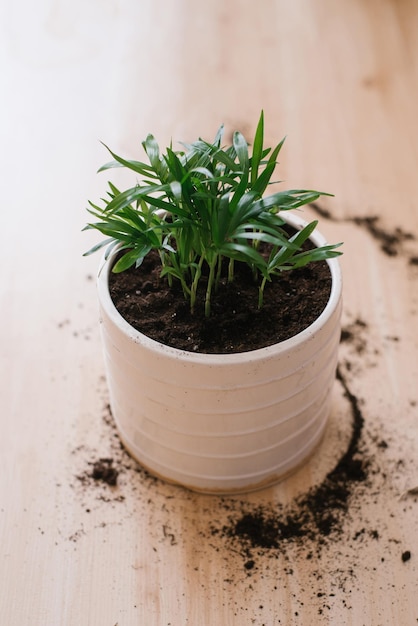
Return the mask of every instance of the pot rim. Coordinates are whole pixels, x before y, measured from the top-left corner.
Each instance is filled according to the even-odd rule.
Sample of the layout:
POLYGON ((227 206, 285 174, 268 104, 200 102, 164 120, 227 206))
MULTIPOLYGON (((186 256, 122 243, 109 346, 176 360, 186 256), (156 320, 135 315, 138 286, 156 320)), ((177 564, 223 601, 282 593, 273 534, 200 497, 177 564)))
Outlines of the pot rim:
MULTIPOLYGON (((103 309, 112 321, 127 338, 155 352, 160 352, 164 357, 191 363, 211 365, 224 364, 231 364, 244 361, 254 362, 285 353, 298 347, 320 330, 332 315, 341 300, 342 288, 342 276, 340 264, 338 258, 326 259, 331 275, 331 292, 327 303, 322 312, 313 323, 296 335, 278 343, 254 350, 244 352, 224 354, 212 354, 188 351, 163 344, 151 338, 132 327, 118 311, 111 298, 108 283, 108 279, 114 256, 117 252, 117 246, 107 259, 103 256, 99 268, 97 279, 97 285, 99 300, 103 309)), ((283 218, 288 224, 297 228, 303 228, 308 222, 293 212, 286 212, 283 218)), ((316 228, 309 239, 318 247, 327 244, 327 240, 316 228)))

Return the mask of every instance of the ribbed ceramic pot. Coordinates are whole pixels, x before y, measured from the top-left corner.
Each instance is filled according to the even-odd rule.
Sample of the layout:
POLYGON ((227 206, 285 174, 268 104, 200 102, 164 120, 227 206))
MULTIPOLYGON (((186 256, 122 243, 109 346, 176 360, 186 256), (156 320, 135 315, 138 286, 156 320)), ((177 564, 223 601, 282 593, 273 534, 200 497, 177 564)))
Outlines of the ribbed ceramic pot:
MULTIPOLYGON (((244 492, 262 488, 278 481, 308 458, 321 440, 329 413, 340 337, 341 295, 342 288, 340 267, 336 258, 328 260, 332 281, 330 297, 325 309, 313 324, 297 335, 278 344, 244 353, 217 355, 187 352, 160 344, 137 331, 119 314, 110 297, 108 281, 114 257, 103 262, 98 279, 102 339, 111 407, 122 442, 133 456, 153 474, 195 490, 216 493, 244 492)), ((286 221, 293 226, 301 227, 306 223, 297 216, 286 213, 286 221)), ((310 239, 318 246, 326 244, 324 239, 316 230, 310 239)))

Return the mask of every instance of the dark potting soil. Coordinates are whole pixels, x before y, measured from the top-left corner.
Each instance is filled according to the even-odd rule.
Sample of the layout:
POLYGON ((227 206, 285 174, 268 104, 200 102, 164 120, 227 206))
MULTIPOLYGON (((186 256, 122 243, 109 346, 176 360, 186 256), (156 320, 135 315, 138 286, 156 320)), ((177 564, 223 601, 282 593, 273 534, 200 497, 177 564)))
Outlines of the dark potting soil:
POLYGON ((211 317, 204 317, 204 283, 199 291, 195 311, 192 315, 179 283, 175 283, 170 288, 165 278, 160 278, 160 267, 157 253, 150 253, 139 269, 132 268, 120 274, 111 273, 109 281, 111 296, 116 307, 124 318, 136 329, 160 343, 192 352, 215 353, 239 353, 265 347, 292 337, 313 323, 327 305, 331 287, 331 276, 327 262, 314 262, 303 268, 287 271, 266 285, 263 306, 258 309, 258 284, 254 281, 250 270, 245 264, 235 263, 235 277, 232 284, 223 279, 218 291, 212 298, 211 317))
POLYGON ((117 483, 118 471, 113 465, 113 458, 102 458, 94 462, 91 476, 95 480, 104 482, 111 486, 116 486, 117 483))
POLYGON ((88 485, 91 481, 108 485, 112 487, 117 485, 119 470, 115 467, 113 458, 109 457, 107 458, 100 458, 97 460, 92 460, 88 462, 89 469, 78 475, 77 478, 83 485, 88 485))

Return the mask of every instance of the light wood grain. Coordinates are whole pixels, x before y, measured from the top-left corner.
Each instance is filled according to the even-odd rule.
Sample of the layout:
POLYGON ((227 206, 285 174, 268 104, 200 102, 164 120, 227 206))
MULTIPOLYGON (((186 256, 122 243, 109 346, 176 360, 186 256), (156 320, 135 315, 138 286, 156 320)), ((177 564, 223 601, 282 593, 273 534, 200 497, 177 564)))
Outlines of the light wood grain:
POLYGON ((300 624, 407 626, 417 623, 418 497, 399 497, 409 488, 418 486, 417 295, 418 268, 408 260, 418 254, 418 239, 404 242, 395 258, 385 255, 366 229, 352 222, 354 216, 377 215, 381 227, 392 233, 399 227, 418 237, 418 120, 418 4, 413 0, 332 0, 179 2, 116 0, 66 3, 56 0, 1 4, 0 13, 2 232, 0 299, 1 472, 0 477, 0 623, 16 626, 78 626, 300 624), (321 220, 321 230, 330 241, 344 240, 344 325, 359 318, 367 323, 364 352, 359 356, 349 345, 341 345, 341 364, 350 359, 349 388, 360 398, 365 420, 364 441, 370 448, 377 474, 351 507, 341 539, 323 547, 321 558, 307 559, 311 546, 253 554, 257 567, 246 571, 241 550, 210 529, 221 529, 241 506, 287 504, 322 480, 345 449, 350 430, 350 407, 337 381, 331 425, 319 451, 304 468, 278 486, 252 495, 226 499, 198 495, 142 476, 116 446, 113 429, 105 423, 107 397, 99 338, 94 277, 98 259, 80 257, 96 238, 80 232, 86 220, 85 203, 102 195, 106 179, 94 173, 107 158, 99 139, 128 155, 137 156, 141 140, 151 131, 163 142, 194 139, 197 133, 212 137, 220 123, 251 133, 261 108, 265 109, 268 139, 287 137, 280 174, 289 186, 315 187, 336 193, 323 204, 334 218, 321 220), (117 489, 82 483, 77 477, 89 470, 93 459, 110 455, 131 468, 122 471, 117 489), (379 539, 352 540, 362 531, 378 530, 379 539), (412 559, 403 563, 401 554, 410 549, 412 559), (374 445, 383 438, 389 444, 386 450, 374 445))

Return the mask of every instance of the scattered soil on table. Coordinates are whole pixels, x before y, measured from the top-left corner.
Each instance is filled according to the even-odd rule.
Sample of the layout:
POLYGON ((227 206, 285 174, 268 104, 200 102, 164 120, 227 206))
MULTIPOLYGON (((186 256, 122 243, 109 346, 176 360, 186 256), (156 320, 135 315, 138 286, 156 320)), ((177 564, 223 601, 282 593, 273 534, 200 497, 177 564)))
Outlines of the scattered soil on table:
POLYGON ((78 480, 84 485, 88 485, 92 480, 98 483, 103 483, 112 486, 116 486, 118 477, 119 471, 114 465, 114 458, 101 458, 97 460, 88 461, 89 469, 85 471, 77 476, 78 480))
POLYGON ((347 449, 337 464, 326 476, 322 483, 314 487, 297 499, 287 508, 256 507, 255 509, 245 510, 245 505, 241 516, 232 518, 228 525, 224 525, 221 529, 213 528, 213 533, 221 535, 241 544, 241 550, 247 559, 244 566, 247 570, 252 569, 255 563, 252 550, 260 548, 277 550, 289 542, 304 543, 308 541, 316 543, 319 552, 327 539, 336 538, 342 531, 346 518, 351 496, 357 484, 367 481, 369 463, 361 448, 360 442, 364 421, 358 398, 349 390, 347 382, 338 368, 337 377, 343 387, 345 395, 350 405, 352 414, 352 435, 347 449))
POLYGON ((237 353, 253 350, 277 343, 296 335, 315 321, 327 304, 331 287, 331 277, 328 264, 324 261, 312 263, 303 268, 284 272, 266 285, 263 306, 258 308, 258 282, 254 281, 250 269, 243 263, 235 262, 235 277, 232 283, 222 280, 218 291, 213 294, 210 318, 204 317, 205 276, 198 294, 195 313, 191 314, 189 305, 185 300, 180 284, 176 280, 170 288, 165 278, 160 278, 161 269, 157 253, 152 252, 144 260, 139 270, 134 268, 118 274, 111 273, 109 281, 111 296, 116 307, 124 318, 137 330, 161 343, 192 352, 215 353, 237 353))
POLYGON ((341 335, 341 343, 349 343, 354 349, 359 356, 365 353, 367 345, 366 339, 363 332, 367 329, 367 323, 363 320, 357 317, 352 323, 348 324, 342 328, 341 335))
MULTIPOLYGON (((365 229, 379 245, 381 250, 388 256, 392 257, 397 256, 403 251, 403 246, 405 242, 416 240, 416 236, 400 227, 389 230, 382 226, 380 217, 375 215, 363 216, 357 216, 340 219, 335 219, 329 210, 315 202, 308 205, 322 218, 337 222, 350 222, 365 229)), ((418 263, 418 258, 415 254, 409 257, 409 262, 411 265, 418 263)))
MULTIPOLYGON (((337 378, 342 387, 351 409, 352 417, 351 437, 346 450, 336 465, 326 476, 322 482, 297 499, 287 508, 280 506, 249 506, 243 500, 238 510, 234 509, 227 524, 217 525, 213 522, 208 529, 211 536, 219 536, 238 545, 243 556, 243 566, 248 572, 255 566, 257 555, 252 552, 260 548, 270 551, 284 551, 287 544, 312 542, 319 554, 326 541, 337 539, 343 529, 352 495, 358 485, 367 482, 369 474, 369 460, 361 445, 361 438, 364 422, 359 400, 350 390, 347 382, 339 367, 337 371, 337 378)), ((88 469, 77 476, 84 489, 89 489, 93 485, 117 486, 117 477, 133 471, 144 480, 159 484, 160 480, 152 476, 132 459, 125 450, 119 439, 108 403, 103 411, 103 421, 109 431, 111 446, 110 450, 111 456, 87 461, 88 469)), ((227 512, 232 504, 227 496, 219 498, 219 507, 227 512)), ((115 501, 100 494, 100 500, 115 501)), ((164 536, 168 535, 164 526, 164 536)))
MULTIPOLYGON (((114 512, 107 521, 106 506, 120 506, 116 502, 124 502, 123 515, 137 517, 141 515, 152 520, 153 549, 159 558, 164 558, 164 550, 171 549, 184 551, 194 540, 205 546, 205 558, 210 558, 209 546, 231 563, 231 568, 222 582, 228 585, 248 585, 255 592, 259 585, 273 584, 269 570, 274 571, 274 562, 281 559, 280 571, 288 578, 293 575, 292 559, 306 560, 306 570, 309 574, 309 586, 302 588, 301 605, 309 596, 320 614, 329 609, 329 605, 338 600, 348 611, 351 607, 350 598, 356 582, 359 550, 364 550, 370 542, 379 542, 380 566, 390 559, 392 543, 406 568, 412 556, 408 546, 401 547, 399 540, 388 535, 385 525, 373 517, 369 519, 362 512, 362 503, 378 498, 379 491, 387 483, 381 463, 392 443, 384 440, 380 431, 374 435, 366 428, 362 400, 352 391, 353 373, 344 363, 338 367, 337 380, 346 399, 351 421, 351 434, 345 450, 323 480, 285 506, 275 500, 262 504, 255 504, 245 497, 221 497, 203 496, 166 484, 150 474, 134 461, 121 444, 109 405, 104 404, 102 416, 102 443, 108 448, 105 455, 92 450, 90 456, 84 456, 87 467, 84 480, 76 480, 81 487, 81 497, 88 514, 94 507, 103 520, 96 528, 105 527, 107 523, 114 523, 114 512), (117 486, 93 477, 94 468, 105 469, 110 466, 117 471, 117 486), (332 579, 325 589, 321 588, 322 572, 325 567, 332 579), (195 520, 188 519, 189 504, 197 516, 195 520)), ((343 328, 346 343, 353 346, 352 359, 356 360, 358 335, 362 336, 363 350, 361 358, 370 350, 365 337, 367 325, 358 320, 343 328)), ((89 532, 85 525, 69 538, 73 543, 85 538, 89 532)), ((274 584, 287 586, 286 580, 282 578, 274 584)), ((404 471, 402 464, 397 469, 404 471)))
MULTIPOLYGON (((244 496, 238 498, 202 496, 165 484, 138 465, 126 452, 118 436, 102 381, 103 403, 102 428, 97 447, 89 450, 80 445, 78 464, 82 460, 84 470, 78 473, 76 483, 80 488, 82 501, 88 513, 95 505, 104 522, 94 528, 104 527, 109 504, 124 500, 123 515, 145 516, 153 521, 150 535, 157 557, 162 559, 166 549, 183 551, 195 541, 204 545, 204 557, 210 559, 210 548, 217 552, 222 561, 231 562, 230 576, 221 580, 220 584, 244 584, 247 593, 257 594, 261 587, 273 590, 288 585, 283 576, 279 580, 273 577, 274 561, 280 559, 282 571, 287 578, 293 575, 293 558, 298 564, 297 573, 308 574, 308 581, 300 593, 300 605, 307 601, 316 603, 318 614, 326 613, 336 600, 350 610, 357 569, 370 566, 370 575, 375 576, 390 564, 392 557, 402 562, 406 568, 414 565, 414 554, 408 543, 404 545, 393 534, 396 523, 388 529, 384 521, 374 516, 372 507, 367 518, 365 503, 388 501, 394 515, 401 515, 407 506, 417 504, 417 490, 412 487, 401 501, 395 487, 389 485, 395 478, 402 485, 407 461, 402 448, 379 428, 379 421, 368 423, 368 404, 355 394, 357 377, 363 374, 370 365, 370 356, 378 353, 369 343, 369 324, 358 316, 351 316, 351 321, 342 328, 342 353, 337 373, 338 384, 346 399, 351 423, 351 436, 340 458, 321 481, 286 505, 274 500, 266 504, 254 504, 244 496), (361 551, 367 548, 367 543, 376 543, 374 566, 361 563, 361 551), (110 468, 116 472, 116 485, 105 479, 110 468), (322 589, 323 571, 329 572, 322 589), (299 563, 306 558, 306 566, 299 563), (197 516, 191 521, 188 516, 197 516)), ((382 251, 390 257, 396 256, 393 251, 404 254, 403 243, 412 238, 397 232, 399 239, 391 239, 382 251)), ((74 542, 88 534, 87 526, 73 534, 69 539, 74 542)), ((380 234, 372 234, 370 225, 362 220, 355 223, 364 228, 379 242, 380 234)), ((201 579, 201 585, 212 589, 213 580, 201 579)), ((417 400, 409 400, 413 410, 417 405, 417 400)), ((399 342, 399 337, 386 337, 390 341, 399 342)))
POLYGON ((323 207, 318 203, 317 202, 313 202, 309 204, 310 208, 315 211, 315 212, 319 217, 332 221, 338 221, 332 214, 329 210, 323 207))
POLYGON ((401 558, 404 563, 410 560, 411 558, 411 552, 409 550, 402 552, 401 558))
MULTIPOLYGON (((352 495, 360 484, 367 484, 370 474, 370 457, 361 444, 364 421, 360 401, 350 389, 347 374, 351 368, 344 362, 344 371, 341 366, 337 370, 337 378, 350 407, 352 420, 351 435, 347 448, 336 465, 326 476, 322 482, 297 499, 287 509, 279 505, 250 507, 243 501, 239 511, 234 508, 227 525, 210 525, 210 534, 219 536, 241 546, 244 567, 248 572, 255 566, 256 556, 252 553, 259 548, 281 552, 288 544, 312 542, 319 552, 326 541, 337 540, 343 530, 352 495)), ((88 459, 88 469, 76 476, 86 490, 92 485, 114 487, 118 484, 118 478, 133 471, 143 480, 160 483, 129 456, 119 439, 109 404, 105 404, 102 421, 108 430, 107 438, 110 442, 110 456, 88 459)), ((342 329, 342 341, 351 344, 355 354, 364 355, 367 349, 367 342, 364 336, 368 324, 358 318, 342 329)), ((228 512, 230 505, 229 497, 220 497, 219 502, 221 507, 228 512)), ((378 442, 377 447, 383 450, 387 446, 387 442, 378 442)), ((371 528, 370 537, 377 538, 378 532, 371 528)), ((99 499, 106 500, 102 492, 99 499)))
POLYGON ((366 217, 358 217, 350 218, 350 220, 357 225, 363 227, 371 234, 373 238, 379 242, 381 250, 388 256, 397 256, 404 242, 414 240, 415 236, 411 233, 405 231, 401 228, 397 226, 394 230, 390 231, 383 228, 380 223, 380 218, 376 216, 368 216, 366 217))
POLYGON ((111 486, 115 486, 117 483, 118 471, 113 465, 113 458, 104 458, 100 459, 93 464, 92 477, 94 480, 101 481, 111 486))

